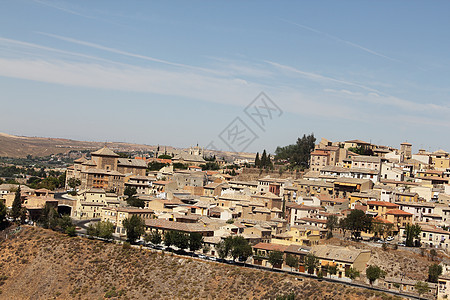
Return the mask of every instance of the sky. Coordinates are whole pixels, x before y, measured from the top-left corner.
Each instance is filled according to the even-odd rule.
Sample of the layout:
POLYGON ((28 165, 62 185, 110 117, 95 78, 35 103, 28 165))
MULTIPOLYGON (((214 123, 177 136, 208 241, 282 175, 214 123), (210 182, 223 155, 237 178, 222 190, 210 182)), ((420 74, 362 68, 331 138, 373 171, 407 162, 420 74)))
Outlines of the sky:
POLYGON ((317 139, 324 137, 332 141, 359 139, 372 143, 397 147, 404 141, 412 143, 414 152, 421 148, 433 151, 439 149, 450 150, 449 132, 450 128, 450 34, 449 1, 332 1, 98 1, 2 0, 0 7, 0 132, 24 136, 58 137, 101 142, 116 141, 180 147, 195 145, 222 150, 275 152, 276 147, 293 143, 304 134, 314 133, 317 139))

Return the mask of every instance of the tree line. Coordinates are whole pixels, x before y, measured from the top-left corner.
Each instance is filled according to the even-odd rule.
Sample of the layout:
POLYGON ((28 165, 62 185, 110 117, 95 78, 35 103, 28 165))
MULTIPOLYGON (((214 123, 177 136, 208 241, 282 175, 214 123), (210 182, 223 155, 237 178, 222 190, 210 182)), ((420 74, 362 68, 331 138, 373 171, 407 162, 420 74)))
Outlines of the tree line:
POLYGON ((275 159, 277 162, 290 164, 289 165, 291 169, 298 169, 302 170, 309 167, 310 155, 311 151, 313 151, 315 147, 315 143, 316 139, 313 133, 307 135, 304 134, 302 138, 298 138, 295 144, 288 145, 283 147, 277 147, 275 151, 275 159))
POLYGON ((259 157, 259 153, 258 151, 255 157, 255 167, 262 169, 273 169, 273 162, 272 162, 270 154, 267 154, 265 148, 262 153, 261 158, 259 157))

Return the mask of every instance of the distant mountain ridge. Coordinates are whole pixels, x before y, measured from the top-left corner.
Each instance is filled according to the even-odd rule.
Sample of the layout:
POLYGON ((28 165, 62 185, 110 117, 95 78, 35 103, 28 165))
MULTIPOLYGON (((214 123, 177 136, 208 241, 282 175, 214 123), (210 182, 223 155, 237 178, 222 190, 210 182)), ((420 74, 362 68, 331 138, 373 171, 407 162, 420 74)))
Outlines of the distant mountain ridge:
MULTIPOLYGON (((99 142, 83 141, 61 138, 35 137, 16 136, 0 132, 0 157, 6 157, 23 158, 29 155, 36 156, 38 157, 61 153, 67 153, 72 150, 96 150, 101 148, 106 145, 111 149, 116 152, 143 151, 156 151, 158 146, 154 145, 137 144, 122 142, 99 142)), ((219 152, 207 150, 208 154, 212 153, 228 157, 254 158, 254 153, 219 152)), ((174 152, 174 147, 160 145, 160 149, 165 149, 169 153, 174 152)))
POLYGON ((72 150, 96 150, 106 145, 115 151, 151 151, 155 150, 157 146, 119 142, 107 142, 109 143, 99 142, 79 141, 70 139, 60 138, 34 137, 17 136, 4 133, 0 133, 0 156, 5 157, 26 157, 27 155, 38 156, 44 156, 61 153, 66 153, 72 150))

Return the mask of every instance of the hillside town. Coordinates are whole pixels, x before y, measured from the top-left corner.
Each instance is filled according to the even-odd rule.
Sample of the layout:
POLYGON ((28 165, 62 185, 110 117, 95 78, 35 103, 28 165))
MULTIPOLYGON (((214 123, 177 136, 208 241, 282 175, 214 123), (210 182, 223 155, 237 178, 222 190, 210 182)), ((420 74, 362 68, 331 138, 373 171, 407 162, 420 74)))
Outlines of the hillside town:
POLYGON ((405 142, 394 148, 357 140, 333 142, 323 138, 312 146, 307 156, 307 168, 289 169, 290 159, 277 159, 277 155, 257 154, 254 160, 230 160, 205 153, 205 149, 197 146, 171 153, 162 151, 154 153, 153 157, 123 157, 106 146, 93 152, 85 153, 66 168, 64 182, 61 189, 33 188, 23 184, 4 183, 0 185, 0 202, 11 212, 19 198, 22 215, 4 215, 8 222, 14 222, 20 219, 31 226, 42 225, 42 216, 49 218, 49 211, 53 210, 74 220, 74 235, 102 238, 101 229, 103 225, 112 229, 108 240, 123 241, 160 251, 177 251, 184 255, 189 248, 191 255, 207 260, 228 263, 239 263, 306 274, 320 278, 326 277, 344 282, 359 282, 390 291, 447 300, 450 294, 450 259, 449 255, 450 233, 450 154, 442 149, 432 152, 421 149, 413 153, 412 144, 405 142), (409 253, 418 257, 428 257, 430 262, 425 268, 406 272, 387 267, 397 262, 380 259, 384 252, 409 253), (137 227, 130 224, 137 220, 137 227))

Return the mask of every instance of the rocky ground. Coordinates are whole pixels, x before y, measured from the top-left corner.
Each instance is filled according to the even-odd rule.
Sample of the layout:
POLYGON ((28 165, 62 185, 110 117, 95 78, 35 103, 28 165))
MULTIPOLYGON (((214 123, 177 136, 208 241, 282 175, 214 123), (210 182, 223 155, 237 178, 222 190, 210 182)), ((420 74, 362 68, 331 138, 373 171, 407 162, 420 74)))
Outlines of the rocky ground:
POLYGON ((215 263, 177 257, 172 255, 125 247, 119 245, 77 237, 71 238, 66 235, 38 228, 26 227, 21 231, 0 241, 0 299, 178 299, 274 299, 278 296, 294 292, 297 299, 393 299, 389 296, 364 289, 351 288, 344 285, 306 279, 302 281, 296 280, 294 276, 215 263))

